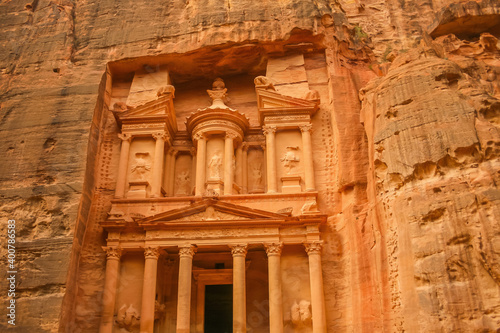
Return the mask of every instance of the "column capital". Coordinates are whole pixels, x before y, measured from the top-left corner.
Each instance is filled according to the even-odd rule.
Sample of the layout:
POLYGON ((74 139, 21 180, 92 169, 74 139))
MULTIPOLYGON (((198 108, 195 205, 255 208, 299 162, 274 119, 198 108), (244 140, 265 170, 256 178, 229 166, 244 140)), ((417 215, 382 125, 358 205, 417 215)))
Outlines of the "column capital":
POLYGON ((197 149, 195 147, 191 147, 189 153, 190 151, 191 156, 194 156, 192 157, 196 156, 197 153, 197 149))
POLYGON ((122 256, 122 249, 119 247, 113 246, 110 246, 106 247, 102 247, 103 249, 106 253, 106 259, 109 260, 120 260, 121 254, 122 256))
POLYGON ((170 137, 167 133, 161 132, 155 132, 157 133, 153 133, 152 135, 155 140, 159 140, 160 139, 164 141, 168 141, 170 138, 170 137))
POLYGON ((263 152, 267 151, 266 150, 266 148, 267 148, 265 143, 261 144, 260 145, 260 146, 263 152))
POLYGON ((202 140, 206 140, 206 136, 205 133, 201 132, 197 132, 193 137, 193 140, 198 141, 204 139, 202 140))
POLYGON ((234 257, 239 256, 245 257, 247 253, 248 244, 235 244, 233 245, 227 245, 230 247, 232 256, 234 257))
POLYGON ((226 131, 225 135, 225 139, 231 139, 233 140, 239 137, 239 136, 236 132, 230 131, 226 131))
POLYGON ((303 125, 299 125, 299 127, 302 133, 303 132, 310 132, 312 129, 312 124, 305 124, 303 125))
POLYGON ((158 259, 161 253, 159 247, 151 247, 149 246, 144 248, 144 255, 146 259, 158 259))
POLYGON ((242 150, 244 151, 248 151, 249 147, 249 144, 246 142, 242 142, 241 145, 242 150))
POLYGON ((321 252, 323 245, 323 241, 313 241, 309 242, 304 242, 303 244, 308 255, 318 254, 319 256, 321 253, 321 252))
POLYGON ((278 242, 276 243, 264 243, 264 244, 268 257, 271 256, 280 256, 283 247, 283 243, 282 242, 278 242))
POLYGON ((196 247, 193 245, 184 245, 179 247, 179 256, 182 257, 186 257, 193 258, 193 257, 196 252, 196 247))
POLYGON ((274 134, 276 132, 277 128, 275 125, 264 125, 262 128, 263 131, 265 135, 272 134, 274 134))
POLYGON ((170 155, 175 156, 179 153, 179 150, 171 147, 170 148, 168 152, 170 155))
POLYGON ((132 135, 128 133, 119 133, 118 136, 122 141, 126 141, 130 142, 132 138, 132 135))

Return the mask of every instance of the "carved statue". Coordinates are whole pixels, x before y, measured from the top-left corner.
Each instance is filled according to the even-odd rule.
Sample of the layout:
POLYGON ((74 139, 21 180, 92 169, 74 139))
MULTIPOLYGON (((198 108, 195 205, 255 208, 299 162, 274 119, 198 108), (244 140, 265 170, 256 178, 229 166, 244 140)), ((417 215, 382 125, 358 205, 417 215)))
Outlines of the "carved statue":
POLYGON ((119 328, 123 328, 131 333, 135 328, 138 328, 140 324, 140 317, 136 309, 130 304, 127 308, 127 304, 123 304, 121 308, 118 311, 116 318, 116 322, 119 328))
POLYGON ((208 206, 205 211, 204 216, 202 219, 204 221, 219 220, 221 219, 216 210, 212 206, 208 206))
POLYGON ((262 188, 263 183, 261 165, 262 167, 262 164, 257 162, 252 164, 252 170, 251 168, 252 173, 253 183, 253 187, 254 189, 258 189, 262 188))
POLYGON ((297 327, 302 327, 311 325, 312 320, 312 316, 310 308, 310 302, 306 300, 301 300, 298 304, 296 300, 291 308, 291 317, 293 325, 297 327))
POLYGON ((285 168, 287 174, 290 175, 298 162, 300 161, 299 157, 295 154, 295 150, 296 150, 300 149, 296 146, 288 146, 284 155, 280 160, 285 168))
POLYGON ((149 172, 151 169, 151 164, 146 160, 149 154, 148 152, 144 153, 137 153, 135 154, 136 158, 135 164, 133 165, 131 169, 132 173, 134 176, 135 180, 146 180, 146 176, 149 172))
POLYGON ((189 172, 190 171, 186 170, 177 175, 175 183, 176 181, 175 195, 189 195, 190 193, 190 177, 189 172))
POLYGON ((221 177, 221 173, 222 159, 221 154, 219 150, 217 150, 211 158, 208 165, 209 173, 209 179, 220 179, 221 177))

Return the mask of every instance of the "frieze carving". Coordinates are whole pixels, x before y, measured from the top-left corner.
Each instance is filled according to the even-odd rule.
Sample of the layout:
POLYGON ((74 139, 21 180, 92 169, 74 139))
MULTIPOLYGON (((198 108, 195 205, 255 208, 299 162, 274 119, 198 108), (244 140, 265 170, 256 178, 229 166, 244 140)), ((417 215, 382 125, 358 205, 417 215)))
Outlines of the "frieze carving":
POLYGON ((122 141, 128 141, 130 142, 132 138, 132 135, 128 133, 119 133, 118 136, 122 141))
POLYGON ((266 122, 273 122, 292 121, 306 121, 306 122, 310 121, 310 116, 308 115, 285 115, 281 116, 268 116, 264 119, 266 119, 266 122))
POLYGON ((241 128, 232 122, 225 120, 207 120, 209 121, 204 121, 196 126, 193 130, 193 133, 197 133, 207 127, 211 125, 216 125, 218 128, 228 130, 226 129, 231 129, 238 133, 238 136, 243 137, 242 133, 241 128))
POLYGON ((116 260, 120 260, 120 258, 122 254, 122 249, 118 247, 103 247, 103 249, 106 253, 106 256, 107 260, 113 259, 116 260))
POLYGON ((315 254, 320 255, 321 253, 322 248, 323 244, 323 241, 313 241, 311 242, 304 242, 303 244, 308 255, 313 255, 315 254))
POLYGON ((146 259, 158 259, 158 258, 160 255, 160 249, 157 247, 145 247, 144 250, 144 255, 146 259))
POLYGON ((193 245, 186 245, 179 247, 179 256, 182 257, 186 257, 193 258, 193 257, 196 252, 196 247, 193 245))
POLYGON ((142 123, 140 124, 125 124, 122 126, 122 130, 142 129, 158 129, 158 128, 162 129, 164 128, 164 124, 158 123, 142 123))
POLYGON ((233 257, 236 256, 246 256, 247 252, 248 246, 247 244, 236 244, 234 245, 229 245, 230 249, 231 249, 231 253, 233 257))
POLYGON ((278 243, 265 243, 264 245, 268 256, 280 256, 282 251, 283 245, 284 244, 280 242, 278 243))
POLYGON ((262 128, 263 131, 265 135, 272 134, 276 132, 277 127, 273 125, 264 125, 262 128))

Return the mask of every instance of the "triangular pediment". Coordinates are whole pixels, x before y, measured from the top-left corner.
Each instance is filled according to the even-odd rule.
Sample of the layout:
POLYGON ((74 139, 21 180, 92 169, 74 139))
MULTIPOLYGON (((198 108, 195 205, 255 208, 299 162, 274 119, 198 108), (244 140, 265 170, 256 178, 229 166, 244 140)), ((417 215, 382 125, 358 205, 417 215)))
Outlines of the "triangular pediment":
POLYGON ((258 105, 259 111, 264 111, 268 110, 277 109, 283 111, 287 109, 294 110, 300 109, 301 110, 316 110, 318 107, 318 101, 309 100, 283 95, 273 90, 260 89, 256 89, 258 105))
POLYGON ((211 199, 206 199, 182 208, 176 209, 161 213, 142 219, 135 221, 140 225, 158 225, 164 223, 173 223, 177 222, 181 223, 190 222, 211 222, 257 220, 283 220, 287 218, 287 215, 260 210, 211 199))

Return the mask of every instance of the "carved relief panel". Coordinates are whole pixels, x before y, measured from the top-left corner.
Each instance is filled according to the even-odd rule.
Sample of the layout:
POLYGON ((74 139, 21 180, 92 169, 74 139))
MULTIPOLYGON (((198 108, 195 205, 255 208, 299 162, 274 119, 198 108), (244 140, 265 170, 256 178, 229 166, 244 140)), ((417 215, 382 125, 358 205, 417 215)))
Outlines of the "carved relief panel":
POLYGON ((248 177, 248 193, 263 193, 265 189, 265 159, 263 150, 260 147, 256 148, 252 147, 252 148, 248 150, 248 163, 247 167, 248 177))

